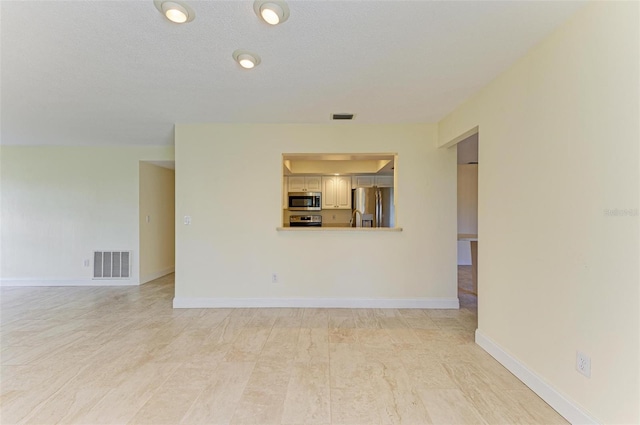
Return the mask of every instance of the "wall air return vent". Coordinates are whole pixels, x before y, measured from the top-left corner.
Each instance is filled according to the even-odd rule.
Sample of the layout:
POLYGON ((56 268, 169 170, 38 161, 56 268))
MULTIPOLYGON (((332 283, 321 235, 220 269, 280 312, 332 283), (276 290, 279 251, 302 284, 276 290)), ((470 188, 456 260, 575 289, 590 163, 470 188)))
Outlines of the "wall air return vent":
POLYGON ((342 113, 338 113, 336 114, 332 114, 332 120, 353 120, 354 116, 354 114, 342 113))
POLYGON ((94 251, 94 270, 93 279, 129 279, 131 272, 131 251, 94 251))

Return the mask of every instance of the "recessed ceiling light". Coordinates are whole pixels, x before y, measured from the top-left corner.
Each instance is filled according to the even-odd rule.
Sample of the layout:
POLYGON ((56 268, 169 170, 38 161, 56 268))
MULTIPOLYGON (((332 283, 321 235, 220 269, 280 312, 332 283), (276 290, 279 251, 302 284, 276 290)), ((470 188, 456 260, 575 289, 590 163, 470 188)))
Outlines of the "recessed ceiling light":
POLYGON ((195 17, 195 11, 182 1, 172 1, 154 0, 154 5, 166 18, 175 23, 182 23, 191 22, 195 17))
POLYGON ((235 61, 242 67, 246 69, 250 69, 260 64, 261 60, 259 56, 254 53, 249 52, 244 50, 235 50, 232 55, 235 61))
POLYGON ((255 0, 253 5, 255 13, 266 22, 271 25, 276 25, 285 22, 288 18, 290 14, 288 6, 283 0, 255 0))

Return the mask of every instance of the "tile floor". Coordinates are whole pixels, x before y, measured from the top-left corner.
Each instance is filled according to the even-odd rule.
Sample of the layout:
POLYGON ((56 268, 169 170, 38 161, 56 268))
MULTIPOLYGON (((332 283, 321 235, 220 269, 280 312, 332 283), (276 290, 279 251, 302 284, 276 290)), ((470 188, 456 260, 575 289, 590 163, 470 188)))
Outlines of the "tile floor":
POLYGON ((476 299, 469 292, 470 270, 461 266, 461 310, 343 309, 172 309, 173 274, 136 288, 1 288, 1 320, 0 423, 51 424, 379 424, 557 424, 567 422, 472 341, 476 323, 476 299))

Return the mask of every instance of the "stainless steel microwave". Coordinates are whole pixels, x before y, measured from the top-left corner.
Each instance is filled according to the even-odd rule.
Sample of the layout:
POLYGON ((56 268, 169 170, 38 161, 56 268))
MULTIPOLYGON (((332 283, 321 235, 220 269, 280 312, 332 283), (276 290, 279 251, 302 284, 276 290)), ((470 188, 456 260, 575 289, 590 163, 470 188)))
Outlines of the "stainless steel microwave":
POLYGON ((321 192, 288 192, 288 209, 294 211, 321 211, 321 192))

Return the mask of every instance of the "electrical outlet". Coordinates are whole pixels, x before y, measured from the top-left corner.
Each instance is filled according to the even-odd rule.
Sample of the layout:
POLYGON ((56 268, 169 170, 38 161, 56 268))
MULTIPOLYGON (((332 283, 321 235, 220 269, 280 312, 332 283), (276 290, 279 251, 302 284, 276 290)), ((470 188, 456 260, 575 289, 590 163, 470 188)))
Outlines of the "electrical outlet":
POLYGON ((583 353, 577 350, 576 355, 576 370, 590 379, 591 371, 591 361, 590 357, 583 353))
POLYGON ((90 261, 89 259, 85 259, 83 263, 84 265, 84 267, 89 267, 90 265, 90 261))
POLYGON ((272 283, 278 283, 278 277, 277 273, 272 273, 271 278, 272 283))

